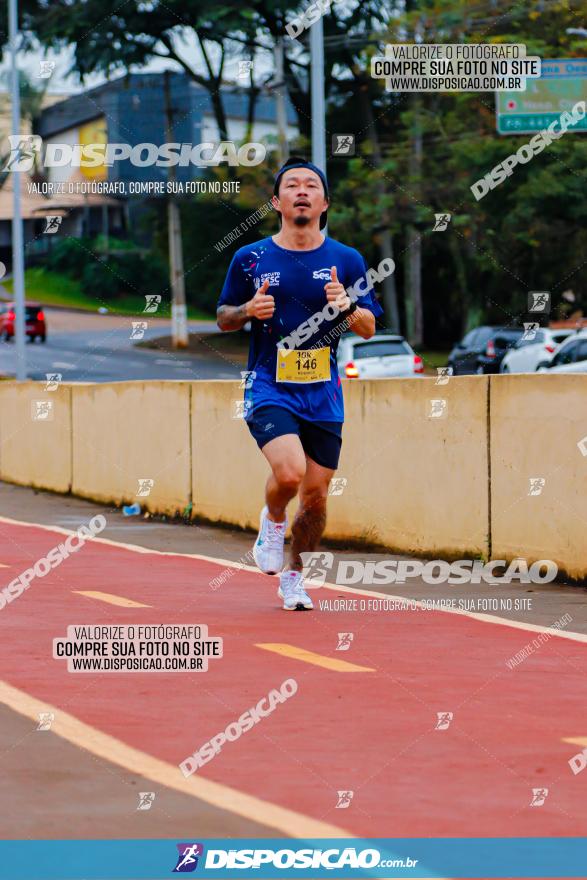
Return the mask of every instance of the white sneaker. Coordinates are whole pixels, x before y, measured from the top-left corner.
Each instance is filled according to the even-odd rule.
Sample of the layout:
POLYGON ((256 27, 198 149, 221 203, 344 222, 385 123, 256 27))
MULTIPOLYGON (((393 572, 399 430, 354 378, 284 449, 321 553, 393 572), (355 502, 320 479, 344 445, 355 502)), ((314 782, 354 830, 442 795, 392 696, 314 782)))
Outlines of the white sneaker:
POLYGON ((304 589, 303 573, 296 571, 290 570, 288 571, 283 571, 280 576, 280 585, 278 591, 278 597, 284 600, 283 606, 284 610, 313 610, 313 604, 311 599, 304 589))
POLYGON ((253 548, 253 558, 258 568, 266 574, 276 574, 282 569, 284 557, 284 546, 285 532, 288 524, 287 515, 284 522, 280 523, 274 522, 267 517, 268 511, 266 505, 261 512, 259 533, 253 548))

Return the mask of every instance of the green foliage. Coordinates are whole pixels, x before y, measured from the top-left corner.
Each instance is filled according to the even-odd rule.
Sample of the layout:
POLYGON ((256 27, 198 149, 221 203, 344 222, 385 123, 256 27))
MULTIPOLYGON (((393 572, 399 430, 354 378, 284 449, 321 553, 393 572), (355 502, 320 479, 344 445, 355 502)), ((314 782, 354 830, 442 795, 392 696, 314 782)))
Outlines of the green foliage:
MULTIPOLYGON (((183 203, 181 209, 186 301, 214 315, 230 260, 237 249, 278 231, 279 225, 277 216, 272 212, 263 220, 248 227, 245 220, 267 200, 267 193, 264 198, 250 207, 238 208, 233 204, 200 197, 183 203), (227 244, 222 241, 234 232, 234 240, 227 244), (246 232, 240 227, 241 222, 245 224, 246 232)), ((162 247, 166 245, 166 229, 163 223, 159 226, 158 243, 162 247)))
POLYGON ((57 242, 46 257, 45 263, 47 270, 58 272, 75 277, 79 277, 92 257, 92 240, 88 238, 68 238, 57 242))
MULTIPOLYGON (((19 68, 18 75, 21 109, 21 117, 32 120, 39 115, 46 92, 48 84, 48 80, 34 80, 29 74, 19 68)), ((5 70, 0 75, 0 82, 6 91, 11 90, 12 74, 11 70, 5 70)))
MULTIPOLYGON (((422 41, 430 43, 489 42, 525 43, 528 53, 548 58, 586 55, 585 40, 566 33, 578 24, 576 3, 494 0, 471 4, 470 0, 363 0, 352 5, 332 3, 324 17, 327 150, 333 132, 356 132, 358 149, 356 159, 331 159, 328 168, 332 201, 329 213, 329 233, 362 251, 370 265, 377 264, 382 227, 393 233, 395 276, 403 318, 410 293, 406 270, 415 231, 421 236, 422 284, 425 341, 430 347, 449 342, 479 321, 509 322, 523 311, 529 289, 551 289, 556 306, 570 287, 579 306, 587 309, 585 169, 587 165, 587 134, 568 133, 525 165, 518 165, 510 177, 478 203, 471 193, 470 186, 530 138, 496 135, 493 94, 392 94, 370 75, 370 58, 390 43, 422 41), (451 213, 452 220, 447 232, 433 232, 434 213, 451 213)), ((20 0, 24 46, 74 47, 74 68, 82 78, 88 73, 136 70, 164 52, 216 98, 213 110, 222 131, 223 64, 237 57, 260 57, 284 31, 284 23, 299 12, 299 4, 282 0, 254 0, 244 8, 231 0, 173 0, 120 4, 106 11, 101 0, 20 0), (175 51, 188 31, 207 61, 201 66, 178 58, 175 51)), ((247 169, 240 197, 186 200, 181 204, 187 301, 205 308, 214 308, 231 257, 237 248, 279 228, 272 214, 225 248, 213 247, 270 197, 273 167, 268 163, 260 169, 247 169)), ((51 259, 109 296, 145 284, 154 292, 168 288, 166 263, 153 256, 127 261, 119 254, 86 259, 71 242, 68 252, 57 249, 51 259)), ((297 41, 286 38, 285 80, 303 139, 310 135, 308 30, 297 41)), ((155 244, 162 255, 167 249, 165 205, 154 207, 155 244)), ((0 30, 5 29, 5 7, 0 9, 0 30)))
POLYGON ((82 271, 80 281, 81 288, 85 295, 98 297, 104 301, 114 300, 121 291, 121 279, 113 266, 99 261, 86 263, 82 271))
POLYGON ((47 259, 46 266, 48 270, 61 273, 80 281, 82 291, 88 296, 103 300, 114 300, 118 297, 133 293, 143 296, 150 293, 160 293, 168 289, 168 271, 165 263, 158 255, 151 253, 145 254, 130 250, 111 239, 112 252, 107 255, 99 252, 95 241, 88 239, 76 239, 70 238, 58 243, 47 259))

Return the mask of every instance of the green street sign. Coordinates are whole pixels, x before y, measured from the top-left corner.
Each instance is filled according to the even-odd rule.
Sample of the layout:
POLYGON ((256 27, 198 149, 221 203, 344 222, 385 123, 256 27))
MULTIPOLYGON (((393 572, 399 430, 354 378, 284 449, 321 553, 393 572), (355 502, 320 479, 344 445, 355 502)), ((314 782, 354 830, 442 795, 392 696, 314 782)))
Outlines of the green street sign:
MULTIPOLYGON (((496 92, 496 113, 497 133, 506 135, 532 134, 547 127, 565 111, 570 111, 578 101, 587 101, 587 59, 542 59, 541 78, 527 80, 526 92, 496 92)), ((587 116, 571 128, 568 132, 587 132, 587 116)))

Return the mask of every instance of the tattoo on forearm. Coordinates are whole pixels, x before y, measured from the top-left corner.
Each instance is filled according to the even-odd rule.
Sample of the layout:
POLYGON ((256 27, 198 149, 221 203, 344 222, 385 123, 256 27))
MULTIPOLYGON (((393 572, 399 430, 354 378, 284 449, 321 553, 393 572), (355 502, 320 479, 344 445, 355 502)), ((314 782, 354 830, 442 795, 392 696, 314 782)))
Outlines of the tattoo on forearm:
POLYGON ((246 312, 246 304, 239 306, 220 306, 217 310, 217 322, 220 328, 224 330, 234 330, 241 329, 249 319, 246 312))

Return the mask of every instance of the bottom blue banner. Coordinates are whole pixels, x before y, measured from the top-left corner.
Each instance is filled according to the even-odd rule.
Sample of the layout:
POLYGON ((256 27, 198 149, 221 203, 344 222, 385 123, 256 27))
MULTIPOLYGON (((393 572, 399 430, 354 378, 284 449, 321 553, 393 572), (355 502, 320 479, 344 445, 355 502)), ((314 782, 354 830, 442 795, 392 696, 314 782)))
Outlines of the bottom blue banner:
POLYGON ((587 874, 587 838, 565 838, 388 839, 284 839, 102 840, 38 840, 0 841, 0 880, 162 880, 181 874, 223 879, 250 875, 259 878, 348 878, 585 878, 587 874))

